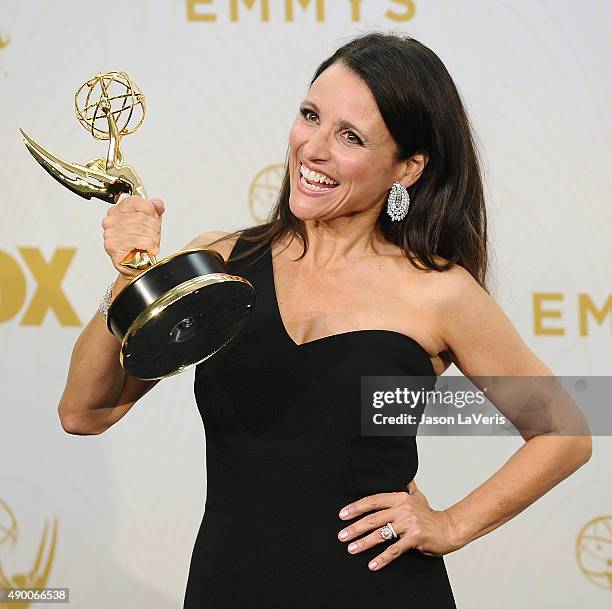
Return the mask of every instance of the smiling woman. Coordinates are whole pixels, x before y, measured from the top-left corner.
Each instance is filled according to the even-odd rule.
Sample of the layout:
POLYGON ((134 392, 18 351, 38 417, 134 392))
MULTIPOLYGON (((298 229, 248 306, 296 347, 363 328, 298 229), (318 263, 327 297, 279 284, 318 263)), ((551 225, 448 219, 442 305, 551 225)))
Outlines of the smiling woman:
POLYGON ((268 224, 225 235, 215 242, 229 257, 229 268, 255 284, 258 304, 245 332, 212 361, 197 368, 195 389, 207 435, 208 494, 203 522, 193 552, 184 609, 354 607, 448 609, 456 606, 442 557, 502 524, 522 510, 587 459, 591 445, 583 438, 549 438, 546 444, 533 437, 495 476, 459 503, 441 511, 433 510, 414 482, 418 460, 414 437, 368 437, 360 432, 360 380, 367 375, 414 375, 433 378, 454 361, 465 374, 550 375, 550 371, 534 356, 487 293, 487 225, 480 169, 467 116, 453 81, 437 55, 416 40, 387 34, 368 34, 350 41, 318 67, 292 126, 283 184, 268 224))
MULTIPOLYGON (((368 436, 361 432, 361 379, 370 376, 422 376, 431 387, 452 361, 467 376, 550 376, 550 370, 528 349, 507 317, 487 294, 487 228, 481 176, 469 122, 453 80, 437 55, 415 39, 376 32, 352 39, 318 67, 292 126, 283 184, 268 223, 232 233, 205 233, 185 247, 213 247, 227 259, 228 271, 252 282, 258 298, 252 314, 238 338, 195 369, 195 394, 206 432, 207 496, 204 517, 194 546, 184 604, 185 609, 348 609, 353 607, 451 609, 455 604, 443 557, 504 524, 588 460, 591 438, 525 434, 526 443, 492 477, 455 505, 435 511, 414 481, 419 461, 414 436, 368 436)), ((99 433, 118 421, 151 386, 125 376, 117 363, 117 347, 99 319, 93 319, 77 344, 60 410, 63 424, 74 433, 99 433)), ((158 247, 163 203, 131 197, 113 208, 104 222, 106 250, 114 261, 134 246, 158 247)))

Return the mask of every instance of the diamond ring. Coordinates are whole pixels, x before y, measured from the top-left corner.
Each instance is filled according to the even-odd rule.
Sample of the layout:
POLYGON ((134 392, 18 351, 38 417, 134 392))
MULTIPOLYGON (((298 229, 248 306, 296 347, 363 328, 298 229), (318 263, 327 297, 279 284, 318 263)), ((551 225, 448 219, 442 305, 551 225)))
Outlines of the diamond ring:
POLYGON ((385 526, 380 529, 380 534, 383 540, 388 540, 397 538, 398 536, 396 532, 391 523, 387 523, 385 526))

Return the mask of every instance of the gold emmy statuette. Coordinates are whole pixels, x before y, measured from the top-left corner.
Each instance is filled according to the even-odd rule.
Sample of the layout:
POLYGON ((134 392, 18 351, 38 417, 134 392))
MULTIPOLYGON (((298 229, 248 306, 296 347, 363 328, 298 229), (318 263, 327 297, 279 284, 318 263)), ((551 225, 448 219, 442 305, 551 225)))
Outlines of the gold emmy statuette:
MULTIPOLYGON (((232 340, 244 326, 255 302, 254 287, 245 279, 228 273, 223 256, 212 250, 199 248, 178 252, 158 261, 150 252, 133 249, 120 264, 141 271, 114 299, 109 309, 107 323, 109 329, 121 342, 120 362, 128 374, 144 380, 160 379, 179 373, 209 358, 232 340)), ((144 95, 125 72, 100 73, 84 83, 75 94, 76 117, 95 139, 109 141, 106 157, 97 158, 82 165, 64 161, 44 148, 20 129, 25 145, 34 158, 54 179, 73 192, 86 199, 97 198, 112 204, 116 204, 122 194, 134 194, 147 198, 144 186, 133 167, 125 163, 120 147, 121 138, 136 131, 143 122, 146 108, 144 95)))

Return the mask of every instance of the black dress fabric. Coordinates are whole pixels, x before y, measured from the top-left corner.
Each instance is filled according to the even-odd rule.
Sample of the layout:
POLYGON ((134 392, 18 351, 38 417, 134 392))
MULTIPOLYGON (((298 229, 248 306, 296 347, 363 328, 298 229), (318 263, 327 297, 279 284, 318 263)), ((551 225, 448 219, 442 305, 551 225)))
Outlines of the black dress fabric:
POLYGON ((233 257, 252 245, 239 238, 228 261, 228 272, 246 277, 256 288, 256 304, 244 329, 229 345, 195 369, 195 395, 204 425, 206 440, 207 494, 204 517, 193 550, 183 609, 455 609, 455 605, 443 558, 427 556, 416 550, 406 552, 378 571, 370 571, 367 565, 390 541, 352 556, 347 550, 348 543, 339 541, 336 534, 345 526, 363 517, 348 521, 339 519, 338 511, 349 503, 374 493, 404 491, 417 472, 418 461, 415 437, 362 437, 360 405, 361 377, 367 375, 436 375, 425 349, 410 337, 390 330, 360 330, 334 335, 297 346, 287 333, 278 309, 270 250, 256 265, 245 268, 248 260, 233 261, 233 257))

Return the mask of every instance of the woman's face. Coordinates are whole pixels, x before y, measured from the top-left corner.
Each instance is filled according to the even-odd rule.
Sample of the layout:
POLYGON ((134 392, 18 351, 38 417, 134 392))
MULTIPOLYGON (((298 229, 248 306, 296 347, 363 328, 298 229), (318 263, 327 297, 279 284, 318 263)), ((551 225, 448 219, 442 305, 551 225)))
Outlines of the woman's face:
POLYGON ((290 133, 290 155, 289 168, 291 181, 290 208, 294 215, 303 220, 328 220, 374 208, 378 210, 394 181, 404 176, 406 164, 393 162, 396 146, 384 122, 369 88, 355 73, 340 63, 334 63, 315 80, 301 106, 290 133), (334 184, 313 180, 308 170, 317 172, 333 180, 334 184), (305 181, 319 184, 310 189, 305 181))

